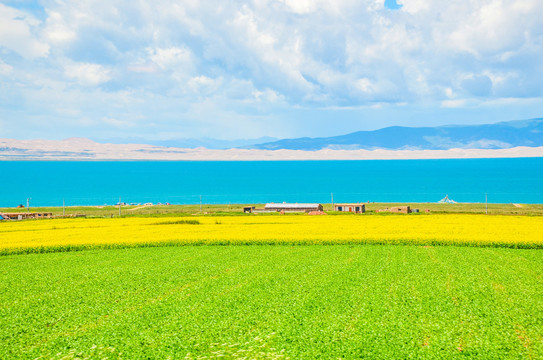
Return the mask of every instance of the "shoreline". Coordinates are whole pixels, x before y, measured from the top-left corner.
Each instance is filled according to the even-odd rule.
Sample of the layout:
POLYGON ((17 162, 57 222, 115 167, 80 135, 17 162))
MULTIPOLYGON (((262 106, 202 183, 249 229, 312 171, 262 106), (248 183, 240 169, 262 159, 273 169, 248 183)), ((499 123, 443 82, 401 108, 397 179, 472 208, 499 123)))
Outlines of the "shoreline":
POLYGON ((480 159, 503 158, 543 158, 543 147, 518 147, 503 149, 465 149, 457 148, 445 150, 387 150, 383 149, 369 150, 337 150, 325 149, 313 151, 299 150, 259 150, 237 149, 216 150, 201 148, 186 148, 164 147, 141 144, 102 144, 86 139, 48 140, 24 140, 0 139, 0 161, 297 161, 312 160, 316 161, 333 160, 427 160, 450 159, 480 159))

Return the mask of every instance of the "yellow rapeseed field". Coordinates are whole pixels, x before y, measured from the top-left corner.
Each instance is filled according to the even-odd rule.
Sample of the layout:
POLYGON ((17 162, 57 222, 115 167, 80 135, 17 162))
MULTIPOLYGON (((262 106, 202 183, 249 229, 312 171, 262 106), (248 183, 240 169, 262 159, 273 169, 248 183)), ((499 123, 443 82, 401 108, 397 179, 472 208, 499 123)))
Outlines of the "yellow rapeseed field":
POLYGON ((378 243, 430 245, 444 244, 478 246, 499 246, 529 248, 543 248, 543 217, 513 216, 493 216, 462 214, 398 215, 381 216, 377 215, 327 216, 290 215, 280 216, 235 216, 176 218, 123 218, 101 219, 63 219, 11 222, 0 222, 0 253, 10 253, 44 251, 58 251, 83 248, 129 246, 156 246, 162 244, 334 244, 378 243), (198 220, 200 224, 175 223, 183 220, 198 220))

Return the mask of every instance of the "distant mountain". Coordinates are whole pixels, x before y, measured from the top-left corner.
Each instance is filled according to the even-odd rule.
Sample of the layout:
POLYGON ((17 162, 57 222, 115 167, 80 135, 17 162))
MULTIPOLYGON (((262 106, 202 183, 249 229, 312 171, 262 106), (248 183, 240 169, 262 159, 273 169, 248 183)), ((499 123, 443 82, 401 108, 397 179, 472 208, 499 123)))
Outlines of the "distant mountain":
POLYGON ((279 139, 271 137, 262 137, 254 139, 248 139, 226 140, 208 138, 194 139, 187 138, 183 139, 161 140, 150 140, 139 137, 131 137, 129 138, 120 138, 98 139, 94 138, 93 140, 99 143, 106 144, 104 143, 119 144, 143 144, 166 147, 185 148, 189 148, 193 149, 202 147, 209 149, 228 149, 249 146, 256 144, 271 142, 279 139))
POLYGON ((538 119, 511 121, 485 125, 472 125, 466 126, 456 125, 433 127, 422 127, 418 128, 395 126, 372 131, 360 131, 340 136, 316 138, 305 138, 287 139, 242 147, 248 149, 276 150, 282 149, 315 151, 323 149, 350 150, 364 149, 369 150, 379 149, 398 150, 442 150, 455 148, 470 149, 502 149, 520 146, 534 147, 543 146, 543 118, 538 119))

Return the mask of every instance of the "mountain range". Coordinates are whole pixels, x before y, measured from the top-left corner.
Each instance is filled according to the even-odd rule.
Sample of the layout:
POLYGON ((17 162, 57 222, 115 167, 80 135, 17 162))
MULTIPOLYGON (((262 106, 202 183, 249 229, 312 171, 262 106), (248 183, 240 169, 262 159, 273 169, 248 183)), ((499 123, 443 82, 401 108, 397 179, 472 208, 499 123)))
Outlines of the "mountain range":
POLYGON ((505 149, 519 146, 536 147, 543 146, 543 117, 538 119, 520 120, 481 125, 455 125, 432 127, 410 127, 394 126, 372 131, 360 131, 340 136, 311 138, 307 137, 274 141, 240 147, 244 149, 277 150, 281 149, 313 151, 325 149, 336 150, 373 150, 377 149, 398 150, 444 150, 456 148, 463 149, 505 149))
POLYGON ((272 142, 280 139, 270 137, 262 137, 254 139, 240 139, 230 140, 207 138, 201 138, 197 139, 193 138, 188 138, 164 140, 153 140, 140 137, 120 138, 94 138, 91 140, 104 144, 108 143, 113 144, 144 144, 164 147, 185 148, 195 149, 195 148, 218 149, 224 149, 239 148, 256 144, 272 142))
POLYGON ((416 128, 395 126, 372 131, 362 131, 340 136, 313 138, 288 139, 273 141, 267 138, 239 140, 191 139, 152 141, 141 138, 121 138, 98 142, 85 138, 73 138, 62 140, 32 140, 0 139, 0 160, 351 160, 374 159, 484 158, 502 157, 543 157, 543 118, 529 120, 513 121, 485 125, 422 127, 416 128))

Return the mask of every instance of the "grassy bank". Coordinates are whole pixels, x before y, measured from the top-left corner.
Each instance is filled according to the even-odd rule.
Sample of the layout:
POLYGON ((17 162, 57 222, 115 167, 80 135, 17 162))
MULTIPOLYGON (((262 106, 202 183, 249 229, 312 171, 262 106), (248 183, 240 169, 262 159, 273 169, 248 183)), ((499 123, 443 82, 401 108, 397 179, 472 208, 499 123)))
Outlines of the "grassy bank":
MULTIPOLYGON (((234 204, 216 205, 218 204, 208 205, 204 204, 200 212, 200 205, 165 205, 143 206, 122 206, 121 212, 122 216, 128 217, 143 216, 191 216, 209 214, 218 215, 222 214, 233 215, 233 214, 242 215, 242 210, 244 205, 234 204)), ((366 203, 366 209, 368 214, 372 214, 377 210, 392 206, 409 205, 413 208, 417 208, 423 212, 427 210, 433 213, 467 213, 482 214, 487 212, 487 209, 484 203, 470 203, 448 204, 426 203, 366 203)), ((488 204, 488 212, 489 214, 500 215, 539 215, 543 216, 543 204, 488 204)), ((70 215, 83 214, 88 216, 109 217, 117 217, 119 213, 118 207, 112 206, 67 206, 65 210, 66 215, 70 215)), ((63 207, 32 207, 30 211, 43 212, 51 212, 55 215, 63 215, 63 207)), ((23 212, 27 209, 7 208, 0 208, 0 212, 23 212)), ((323 204, 325 211, 330 211, 333 209, 332 204, 323 204)), ((263 209, 264 204, 249 204, 263 209)))
POLYGON ((317 358, 487 358, 543 358, 543 324, 541 280, 543 276, 543 258, 538 250, 449 247, 367 246, 308 246, 286 247, 255 246, 154 248, 8 256, 0 258, 0 358, 107 358, 112 359, 174 358, 227 357, 312 359, 317 358))

